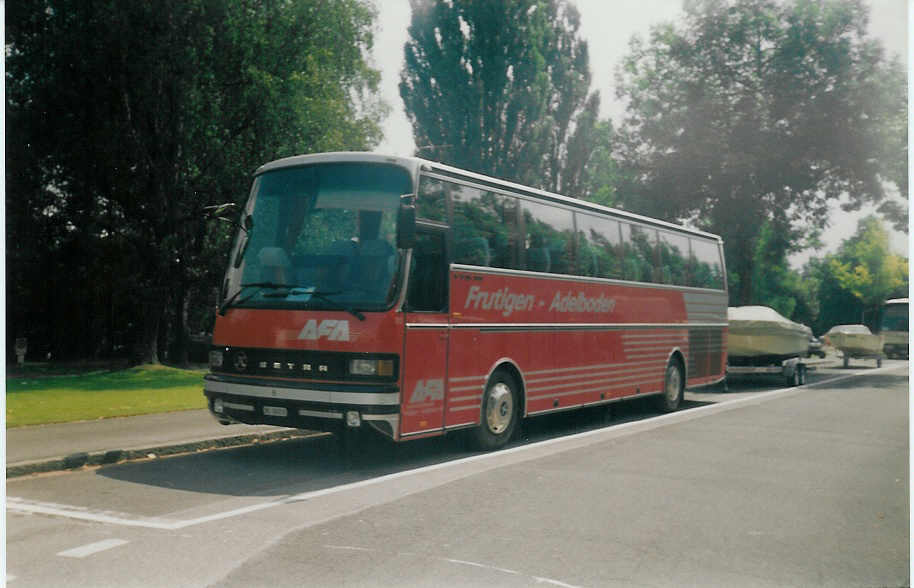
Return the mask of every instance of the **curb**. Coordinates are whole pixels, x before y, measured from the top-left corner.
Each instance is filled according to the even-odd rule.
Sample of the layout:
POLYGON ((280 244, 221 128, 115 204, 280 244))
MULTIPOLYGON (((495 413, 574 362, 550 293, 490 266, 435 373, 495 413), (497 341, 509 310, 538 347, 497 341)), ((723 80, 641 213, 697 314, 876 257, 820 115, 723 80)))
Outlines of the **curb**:
POLYGON ((152 458, 171 456, 208 450, 237 447, 262 443, 269 443, 300 438, 323 436, 328 433, 307 430, 289 429, 262 433, 246 434, 177 443, 166 445, 129 449, 113 449, 91 452, 79 452, 64 456, 17 463, 6 466, 6 479, 34 474, 77 469, 87 466, 101 466, 152 458))

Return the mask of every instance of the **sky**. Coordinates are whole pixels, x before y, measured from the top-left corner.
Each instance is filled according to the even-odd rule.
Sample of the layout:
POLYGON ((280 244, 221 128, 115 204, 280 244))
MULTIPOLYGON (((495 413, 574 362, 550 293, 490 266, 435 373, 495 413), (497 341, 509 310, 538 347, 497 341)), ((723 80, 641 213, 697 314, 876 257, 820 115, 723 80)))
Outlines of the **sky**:
MULTIPOLYGON (((636 34, 646 39, 652 25, 677 20, 682 14, 682 0, 573 0, 581 15, 581 36, 588 42, 593 88, 601 92, 601 117, 619 119, 624 110, 624 105, 615 100, 613 77, 616 66, 628 51, 629 40, 636 34)), ((406 118, 398 89, 399 77, 403 62, 403 47, 408 38, 407 29, 411 17, 408 0, 374 0, 379 12, 378 28, 375 40, 374 65, 382 71, 382 97, 391 107, 391 112, 383 127, 385 138, 375 151, 397 155, 413 155, 415 146, 410 125, 406 118)), ((908 0, 865 0, 870 7, 870 34, 881 40, 889 53, 898 55, 904 62, 908 62, 908 0)), ((874 211, 874 207, 867 207, 858 213, 844 213, 836 203, 830 216, 831 224, 823 236, 825 247, 818 251, 808 250, 790 257, 791 266, 799 268, 812 256, 820 256, 835 250, 841 242, 854 234, 859 219, 874 211)), ((899 253, 908 253, 908 241, 906 235, 892 231, 892 248, 899 253)))

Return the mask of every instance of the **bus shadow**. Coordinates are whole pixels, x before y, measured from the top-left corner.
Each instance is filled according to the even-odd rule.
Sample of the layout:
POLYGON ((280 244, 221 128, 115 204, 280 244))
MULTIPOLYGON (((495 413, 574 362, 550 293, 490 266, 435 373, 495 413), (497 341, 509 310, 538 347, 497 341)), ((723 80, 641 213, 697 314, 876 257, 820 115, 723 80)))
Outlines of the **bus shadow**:
MULTIPOLYGON (((99 468, 95 474, 115 481, 196 493, 240 497, 277 497, 319 490, 464 458, 479 453, 469 449, 465 431, 443 436, 397 444, 373 435, 364 436, 355 447, 345 450, 334 436, 309 437, 264 444, 177 456, 150 461, 119 464, 99 468)), ((628 422, 659 416, 649 399, 637 399, 612 405, 612 417, 606 421, 606 408, 577 410, 528 419, 508 447, 515 447, 628 422)), ((683 411, 710 403, 695 401, 683 401, 683 411)))

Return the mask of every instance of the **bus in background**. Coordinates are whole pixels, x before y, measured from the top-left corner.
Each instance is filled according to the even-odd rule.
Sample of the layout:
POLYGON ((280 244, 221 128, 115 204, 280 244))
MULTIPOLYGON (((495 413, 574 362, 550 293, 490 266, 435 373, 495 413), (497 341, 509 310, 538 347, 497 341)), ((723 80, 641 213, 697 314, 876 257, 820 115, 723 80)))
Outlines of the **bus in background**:
POLYGON ((685 387, 717 383, 725 377, 727 312, 726 274, 720 239, 714 235, 415 158, 391 157, 368 153, 327 153, 292 157, 268 163, 256 171, 225 276, 204 388, 210 410, 221 423, 267 424, 349 434, 367 427, 397 442, 468 429, 478 449, 494 449, 507 443, 523 418, 640 397, 654 396, 661 411, 677 410, 685 387))
POLYGON ((888 299, 883 306, 879 326, 884 342, 883 351, 888 358, 908 358, 908 323, 909 317, 908 298, 888 299))

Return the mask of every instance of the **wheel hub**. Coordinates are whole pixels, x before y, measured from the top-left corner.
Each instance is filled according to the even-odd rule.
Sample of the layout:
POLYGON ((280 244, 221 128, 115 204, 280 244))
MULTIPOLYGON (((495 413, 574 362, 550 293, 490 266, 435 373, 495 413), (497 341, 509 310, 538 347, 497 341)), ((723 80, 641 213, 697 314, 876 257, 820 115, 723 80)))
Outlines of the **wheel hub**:
POLYGON ((506 384, 500 382, 489 388, 486 406, 486 420, 488 428, 493 434, 499 434, 505 431, 510 424, 513 414, 513 396, 510 389, 506 384))
POLYGON ((679 370, 670 365, 667 372, 666 384, 666 397, 672 402, 678 397, 681 385, 681 378, 679 370))

